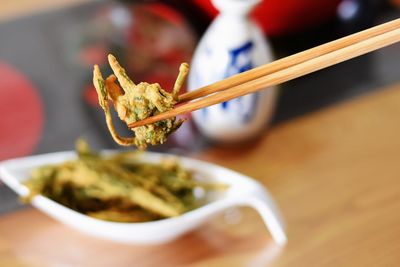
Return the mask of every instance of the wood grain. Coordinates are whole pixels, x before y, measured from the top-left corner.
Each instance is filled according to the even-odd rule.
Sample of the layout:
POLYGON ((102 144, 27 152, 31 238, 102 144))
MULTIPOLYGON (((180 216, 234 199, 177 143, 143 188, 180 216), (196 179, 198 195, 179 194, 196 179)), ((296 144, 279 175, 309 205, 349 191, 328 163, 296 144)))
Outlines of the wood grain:
POLYGON ((254 177, 265 184, 276 200, 286 220, 289 242, 282 250, 273 244, 258 215, 250 209, 241 209, 239 213, 231 212, 230 216, 236 223, 229 224, 223 215, 178 240, 163 246, 147 247, 121 245, 87 236, 65 227, 33 209, 21 211, 0 218, 0 258, 10 266, 47 266, 262 266, 397 266, 400 262, 400 190, 399 182, 400 169, 400 84, 389 88, 337 105, 279 125, 266 132, 258 142, 235 148, 219 147, 210 149, 194 156, 228 167, 254 177))

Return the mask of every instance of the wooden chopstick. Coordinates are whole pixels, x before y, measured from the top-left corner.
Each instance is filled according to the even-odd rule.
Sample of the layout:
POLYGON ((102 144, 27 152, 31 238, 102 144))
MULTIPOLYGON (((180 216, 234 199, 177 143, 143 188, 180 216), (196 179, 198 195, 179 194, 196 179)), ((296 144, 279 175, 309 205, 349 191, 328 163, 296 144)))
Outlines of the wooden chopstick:
POLYGON ((303 62, 315 57, 323 55, 367 39, 395 29, 400 28, 400 18, 359 32, 310 49, 295 54, 275 61, 270 63, 230 77, 190 92, 185 93, 179 96, 180 102, 185 102, 214 93, 226 90, 235 86, 280 70, 303 62))
MULTIPOLYGON (((311 57, 307 60, 285 68, 279 68, 279 70, 264 76, 259 77, 237 85, 229 89, 179 106, 171 110, 128 125, 129 128, 133 128, 186 113, 229 100, 275 85, 291 80, 310 73, 333 65, 344 61, 353 58, 394 43, 400 41, 400 26, 396 28, 363 40, 358 42, 350 42, 351 44, 324 54, 317 53, 317 56, 311 57)), ((268 67, 268 64, 263 66, 268 67)))

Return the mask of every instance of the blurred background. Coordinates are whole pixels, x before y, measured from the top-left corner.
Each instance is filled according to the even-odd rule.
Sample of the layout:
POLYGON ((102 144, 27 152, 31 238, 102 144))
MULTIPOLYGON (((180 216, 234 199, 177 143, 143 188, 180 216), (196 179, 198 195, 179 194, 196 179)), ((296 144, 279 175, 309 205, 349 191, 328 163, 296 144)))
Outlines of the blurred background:
MULTIPOLYGON (((73 149, 76 138, 85 137, 94 148, 116 148, 105 126, 103 113, 97 103, 97 96, 91 84, 92 64, 100 64, 105 74, 109 74, 111 70, 106 65, 106 56, 110 51, 117 56, 135 81, 159 82, 163 88, 171 88, 176 77, 179 64, 184 61, 190 62, 197 43, 217 12, 208 0, 120 1, 62 0, 58 1, 42 0, 1 0, 0 5, 0 160, 27 155, 73 149)), ((280 58, 395 18, 400 16, 400 0, 265 0, 252 12, 252 17, 261 27, 265 36, 271 42, 275 58, 280 58)), ((399 45, 390 47, 295 80, 282 85, 272 125, 365 93, 398 80, 399 45)), ((194 153, 214 144, 202 137, 191 123, 186 123, 183 128, 171 137, 167 144, 152 149, 184 154, 194 153)), ((16 208, 15 196, 0 184, 0 213, 16 208)), ((130 133, 120 124, 118 130, 126 135, 130 133)))

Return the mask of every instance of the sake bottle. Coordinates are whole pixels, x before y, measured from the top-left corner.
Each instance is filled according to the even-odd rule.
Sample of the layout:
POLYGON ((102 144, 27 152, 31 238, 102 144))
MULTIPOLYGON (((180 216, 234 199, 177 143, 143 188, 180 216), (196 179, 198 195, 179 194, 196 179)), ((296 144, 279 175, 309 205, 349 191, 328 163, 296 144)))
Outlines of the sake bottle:
MULTIPOLYGON (((190 91, 264 64, 273 60, 270 47, 260 28, 249 18, 249 13, 261 0, 211 0, 220 13, 211 24, 197 46, 191 64, 191 68, 188 79, 188 90, 190 91)), ((265 130, 267 124, 271 119, 274 108, 276 89, 270 88, 266 90, 262 90, 255 93, 238 98, 193 112, 193 119, 198 129, 207 137, 215 141, 230 143, 246 141, 256 136, 265 130)))

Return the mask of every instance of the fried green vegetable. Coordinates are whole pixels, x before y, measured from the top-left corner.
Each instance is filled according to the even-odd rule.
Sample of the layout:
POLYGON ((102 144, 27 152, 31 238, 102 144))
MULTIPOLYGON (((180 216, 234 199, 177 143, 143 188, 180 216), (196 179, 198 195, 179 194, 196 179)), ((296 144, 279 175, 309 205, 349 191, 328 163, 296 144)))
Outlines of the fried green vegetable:
POLYGON ((109 63, 115 75, 110 75, 105 81, 98 66, 94 65, 93 79, 93 83, 97 91, 99 102, 105 113, 107 125, 112 136, 117 143, 124 146, 135 145, 141 149, 145 149, 148 144, 156 145, 164 143, 169 135, 181 126, 184 120, 177 120, 176 117, 160 121, 155 123, 133 128, 135 136, 128 138, 119 136, 113 125, 108 100, 112 101, 120 119, 128 125, 132 123, 172 109, 178 100, 178 95, 186 77, 188 72, 188 64, 185 63, 181 64, 180 71, 174 87, 172 93, 163 90, 158 83, 151 84, 144 82, 135 85, 133 81, 128 77, 124 68, 122 68, 114 56, 110 55, 108 57, 109 63), (116 82, 118 79, 119 85, 116 82))
POLYGON ((44 166, 33 171, 30 179, 25 182, 31 193, 24 200, 29 202, 34 196, 41 194, 77 211, 99 219, 122 222, 134 222, 147 221, 176 216, 195 208, 204 203, 205 198, 195 197, 194 190, 200 188, 204 191, 219 190, 224 189, 225 185, 200 183, 193 178, 193 173, 182 168, 176 160, 169 159, 157 164, 144 163, 139 160, 138 152, 128 152, 116 154, 109 156, 104 156, 92 151, 86 142, 78 139, 77 148, 78 160, 68 161, 58 165, 44 166))

